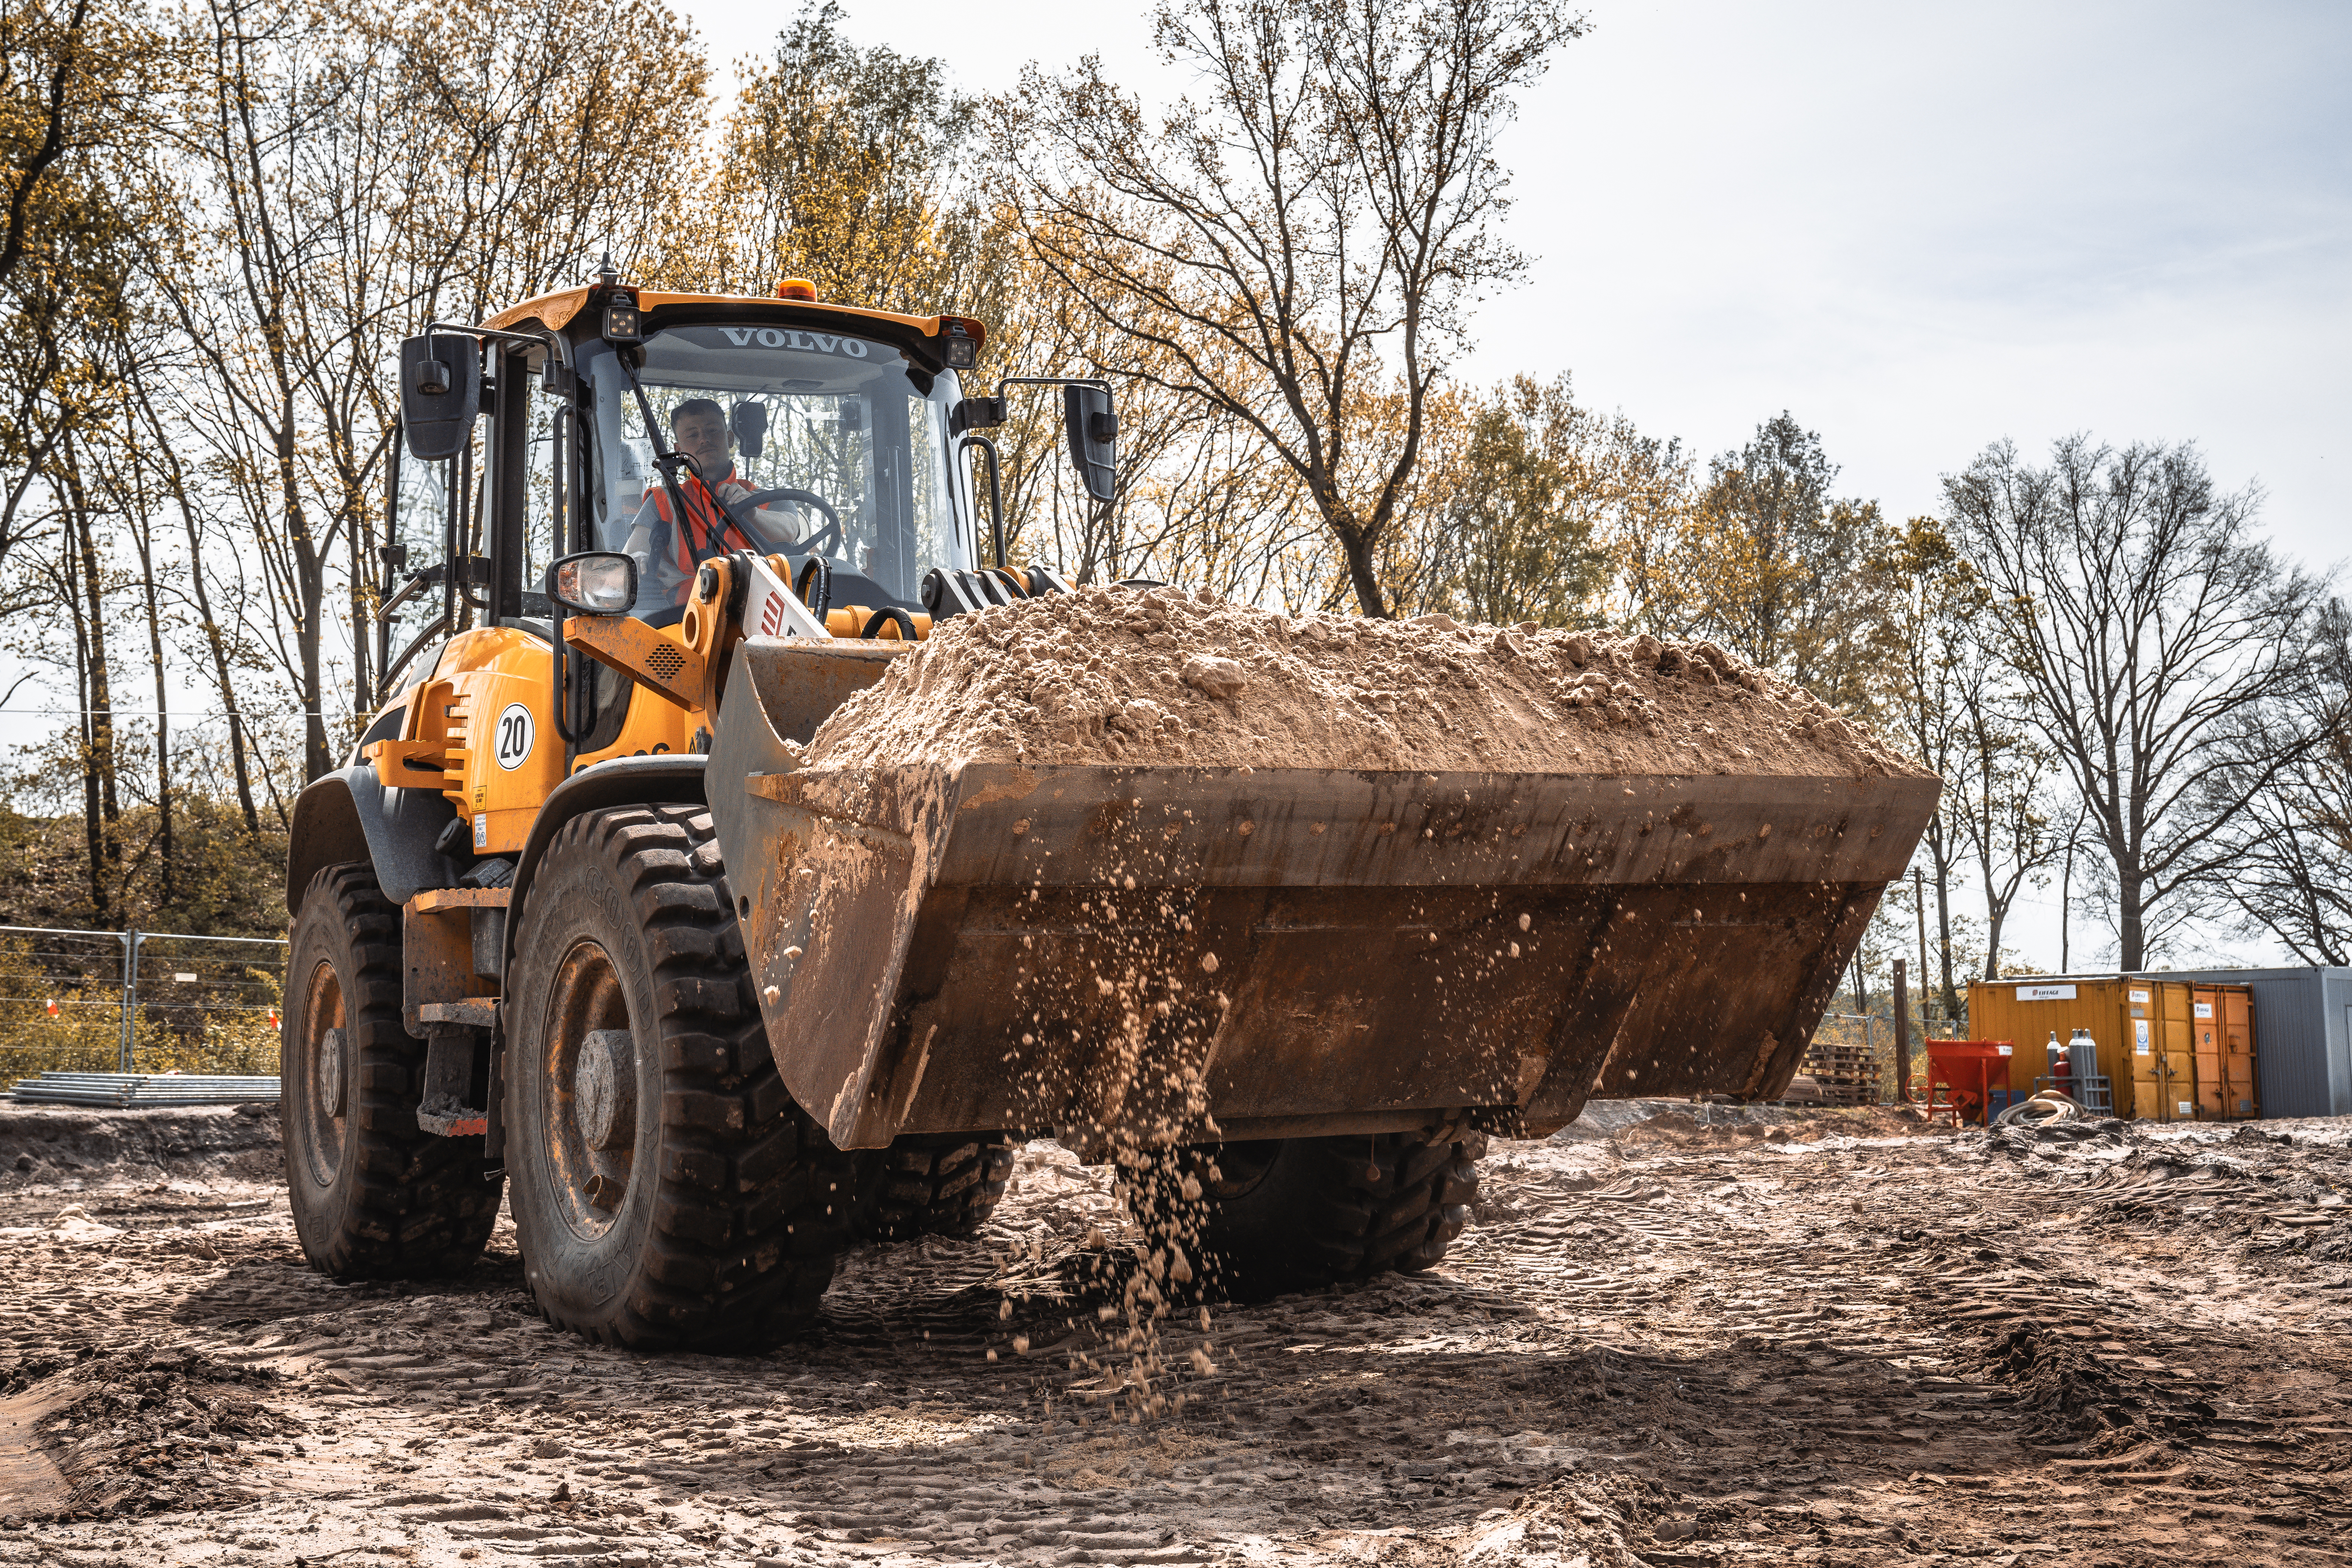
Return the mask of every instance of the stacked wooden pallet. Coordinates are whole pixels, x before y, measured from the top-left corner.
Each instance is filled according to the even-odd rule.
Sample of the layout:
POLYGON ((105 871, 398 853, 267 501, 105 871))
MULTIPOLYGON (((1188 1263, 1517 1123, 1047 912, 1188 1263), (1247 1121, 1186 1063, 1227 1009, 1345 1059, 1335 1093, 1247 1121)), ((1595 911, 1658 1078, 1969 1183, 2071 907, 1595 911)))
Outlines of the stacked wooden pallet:
POLYGON ((1880 1055, 1874 1049, 1861 1046, 1817 1042, 1808 1048, 1799 1070, 1819 1083, 1822 1102, 1835 1107, 1877 1104, 1882 1095, 1880 1055))

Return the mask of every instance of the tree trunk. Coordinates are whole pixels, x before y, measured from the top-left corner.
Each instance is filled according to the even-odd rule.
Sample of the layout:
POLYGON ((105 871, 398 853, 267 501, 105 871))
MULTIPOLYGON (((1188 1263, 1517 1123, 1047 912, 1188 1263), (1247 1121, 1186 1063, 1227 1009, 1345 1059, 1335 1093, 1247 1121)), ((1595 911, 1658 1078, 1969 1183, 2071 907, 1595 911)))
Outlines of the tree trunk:
POLYGON ((85 808, 92 861, 90 871, 95 907, 101 916, 114 904, 121 854, 120 804, 117 775, 117 749, 111 708, 110 668, 104 618, 102 570, 88 500, 80 481, 72 441, 64 447, 63 484, 84 614, 88 681, 85 698, 85 808))
POLYGON ((1323 493, 1316 497, 1327 527, 1341 545, 1349 582, 1362 614, 1374 618, 1390 618, 1391 613, 1374 569, 1373 555, 1374 539, 1356 521, 1342 501, 1323 493))
POLYGON ((302 502, 294 444, 297 416, 290 395, 285 399, 276 443, 286 538, 293 559, 299 618, 296 628, 299 666, 299 694, 303 704, 305 783, 316 780, 333 769, 326 732, 322 669, 324 563, 302 502))
POLYGON ((1949 866, 1947 858, 1937 854, 1936 888, 1938 922, 1939 963, 1943 994, 1942 1000, 1947 1020, 1956 1019, 1960 1015, 1953 967, 1953 947, 1949 903, 1949 866))
POLYGON ((133 542, 140 555, 155 701, 155 761, 158 793, 159 903, 168 906, 175 903, 175 848, 168 700, 169 689, 165 647, 161 634, 160 595, 154 559, 154 542, 151 521, 142 513, 131 521, 133 542))
POLYGON ((2145 958, 2143 878, 2136 871, 2117 866, 2118 904, 2119 967, 2126 973, 2136 973, 2142 968, 2145 958))

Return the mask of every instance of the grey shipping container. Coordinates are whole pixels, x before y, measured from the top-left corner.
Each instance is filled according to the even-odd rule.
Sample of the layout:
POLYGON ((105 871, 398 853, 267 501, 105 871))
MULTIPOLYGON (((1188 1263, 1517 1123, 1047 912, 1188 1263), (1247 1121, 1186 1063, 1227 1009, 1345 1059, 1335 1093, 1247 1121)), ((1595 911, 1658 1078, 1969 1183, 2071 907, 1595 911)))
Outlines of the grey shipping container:
POLYGON ((2166 971, 2158 977, 2249 986, 2252 992, 2260 1113, 2263 1118, 2352 1115, 2352 968, 2335 966, 2166 971))

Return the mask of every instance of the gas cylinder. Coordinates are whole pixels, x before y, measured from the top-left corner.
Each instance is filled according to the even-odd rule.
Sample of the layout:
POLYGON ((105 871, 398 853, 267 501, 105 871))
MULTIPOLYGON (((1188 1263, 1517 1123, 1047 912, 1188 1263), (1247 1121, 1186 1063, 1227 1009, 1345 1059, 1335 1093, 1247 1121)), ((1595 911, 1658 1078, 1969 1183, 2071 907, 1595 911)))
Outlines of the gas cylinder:
POLYGON ((2095 1076, 2097 1072, 2095 1044, 2085 1027, 2076 1026, 2065 1049, 2070 1062, 2070 1076, 2077 1082, 2095 1076))
POLYGON ((2059 1092, 2072 1094, 2072 1076, 2069 1047, 2061 1045, 2053 1029, 2050 1034, 2046 1050, 2048 1061, 2047 1074, 2053 1080, 2053 1088, 2059 1092))

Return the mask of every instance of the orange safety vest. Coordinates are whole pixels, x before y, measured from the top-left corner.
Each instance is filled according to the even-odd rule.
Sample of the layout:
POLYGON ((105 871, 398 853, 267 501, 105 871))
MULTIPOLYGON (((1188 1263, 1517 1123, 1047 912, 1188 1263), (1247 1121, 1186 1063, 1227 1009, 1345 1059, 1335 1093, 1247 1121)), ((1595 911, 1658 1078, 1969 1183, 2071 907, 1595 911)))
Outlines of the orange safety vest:
MULTIPOLYGON (((682 529, 673 517, 669 489, 656 479, 649 490, 658 516, 670 526, 672 547, 678 571, 684 579, 679 603, 689 591, 700 563, 727 551, 730 526, 709 489, 698 477, 690 472, 682 475, 678 486, 687 501, 688 522, 682 529)), ((721 489, 731 482, 741 488, 732 464, 719 482, 721 489)))

